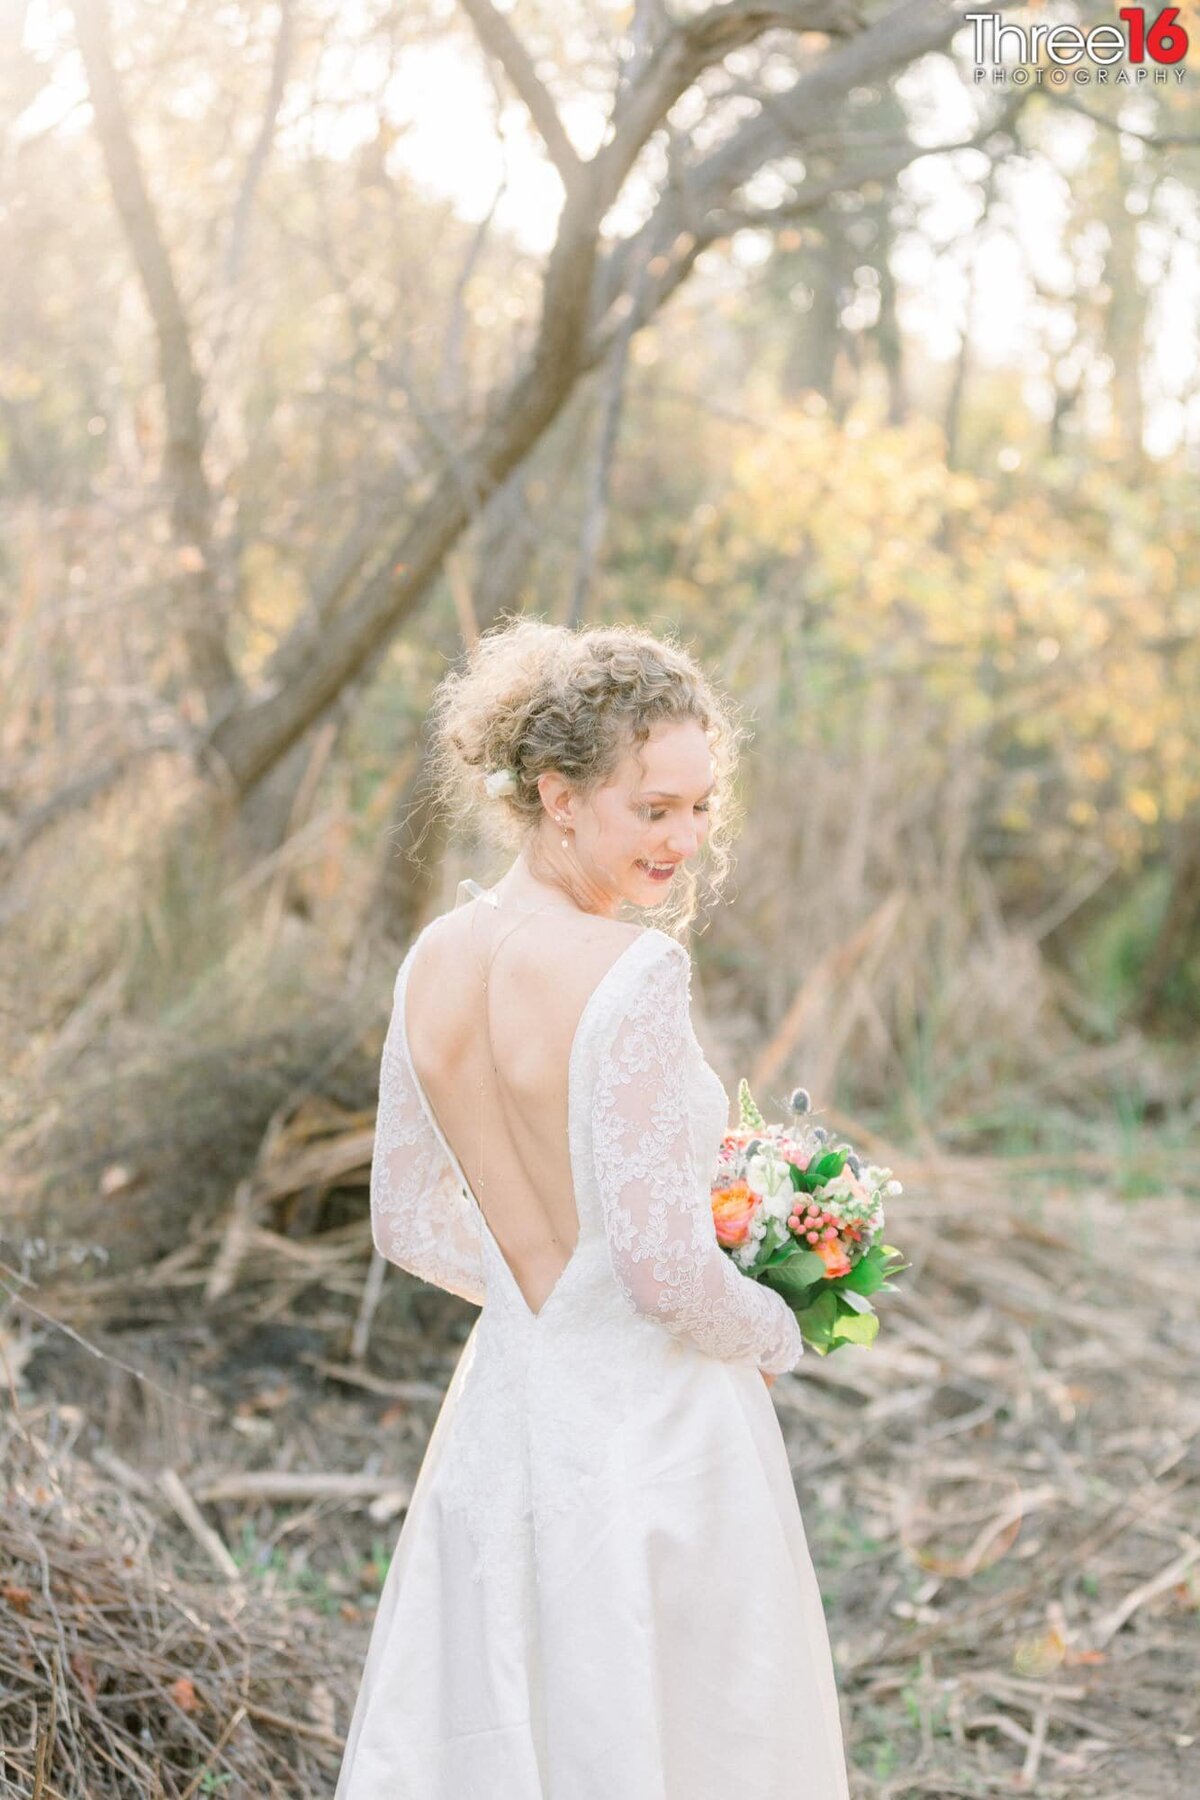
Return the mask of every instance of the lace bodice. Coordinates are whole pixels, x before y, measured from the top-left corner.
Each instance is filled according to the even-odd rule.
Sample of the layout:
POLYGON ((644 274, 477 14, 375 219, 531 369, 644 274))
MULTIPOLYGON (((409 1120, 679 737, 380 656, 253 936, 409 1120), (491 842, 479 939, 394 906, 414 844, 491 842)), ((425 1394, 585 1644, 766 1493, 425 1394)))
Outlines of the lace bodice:
POLYGON ((716 1358, 751 1361, 772 1374, 794 1368, 804 1348, 794 1315, 780 1296, 745 1277, 718 1247, 707 1187, 728 1117, 728 1096, 701 1052, 690 1018, 690 959, 683 945, 652 926, 633 939, 604 974, 582 1011, 571 1050, 569 1128, 580 1236, 570 1262, 537 1315, 529 1308, 433 1117, 414 1070, 406 1036, 404 1002, 407 974, 423 933, 413 942, 398 974, 381 1067, 378 1117, 371 1175, 371 1212, 375 1244, 385 1257, 419 1276, 480 1305, 489 1306, 498 1286, 504 1290, 502 1312, 524 1311, 531 1323, 568 1306, 573 1264, 591 1273, 588 1281, 574 1283, 579 1300, 599 1277, 615 1287, 627 1312, 650 1320, 716 1358))

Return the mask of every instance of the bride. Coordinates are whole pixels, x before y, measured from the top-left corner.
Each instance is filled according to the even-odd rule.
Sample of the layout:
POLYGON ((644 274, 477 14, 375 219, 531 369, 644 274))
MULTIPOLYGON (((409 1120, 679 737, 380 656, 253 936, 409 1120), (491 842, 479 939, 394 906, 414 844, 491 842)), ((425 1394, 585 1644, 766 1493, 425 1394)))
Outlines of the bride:
POLYGON ((697 1044, 689 1013, 690 959, 681 937, 696 907, 694 860, 704 848, 715 888, 724 874, 737 725, 693 659, 677 644, 632 627, 572 630, 518 618, 486 634, 433 700, 433 755, 443 800, 481 801, 517 853, 492 889, 468 881, 459 905, 425 925, 402 960, 383 1054, 370 1194, 374 1241, 385 1258, 479 1306, 430 1438, 379 1602, 334 1800, 847 1800, 847 1779, 829 1637, 769 1383, 798 1364, 804 1345, 786 1302, 742 1274, 717 1245, 707 1191, 730 1100, 697 1044))

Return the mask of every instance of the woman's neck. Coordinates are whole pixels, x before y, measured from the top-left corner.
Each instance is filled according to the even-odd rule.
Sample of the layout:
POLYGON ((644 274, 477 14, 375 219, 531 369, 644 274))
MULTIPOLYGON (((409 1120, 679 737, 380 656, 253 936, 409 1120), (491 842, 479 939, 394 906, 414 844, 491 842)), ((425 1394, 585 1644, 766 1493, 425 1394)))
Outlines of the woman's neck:
POLYGON ((593 915, 616 917, 620 901, 618 896, 608 896, 578 869, 577 860, 570 851, 543 857, 550 865, 545 875, 535 873, 523 849, 494 888, 502 903, 593 915))

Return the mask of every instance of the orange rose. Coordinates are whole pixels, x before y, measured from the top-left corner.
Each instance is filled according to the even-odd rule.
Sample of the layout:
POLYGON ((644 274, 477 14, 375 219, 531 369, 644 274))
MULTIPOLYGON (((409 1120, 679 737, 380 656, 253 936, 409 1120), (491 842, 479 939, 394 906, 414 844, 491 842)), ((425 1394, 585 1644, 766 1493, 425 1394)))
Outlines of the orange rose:
POLYGON ((757 1199, 744 1180, 738 1180, 723 1188, 715 1189, 712 1198, 712 1208, 718 1242, 725 1247, 735 1247, 744 1243, 748 1237, 750 1225, 757 1207, 757 1199))
POLYGON ((824 1279, 830 1279, 850 1273, 852 1265, 843 1248, 837 1240, 828 1240, 822 1239, 810 1247, 826 1264, 824 1279))

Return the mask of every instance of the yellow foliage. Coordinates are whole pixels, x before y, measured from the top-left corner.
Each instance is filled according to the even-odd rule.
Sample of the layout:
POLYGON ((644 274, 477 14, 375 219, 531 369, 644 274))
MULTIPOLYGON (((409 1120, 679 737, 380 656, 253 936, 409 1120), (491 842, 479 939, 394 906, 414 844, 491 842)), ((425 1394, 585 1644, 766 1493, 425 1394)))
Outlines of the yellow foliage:
POLYGON ((1046 794, 1063 829, 1085 832, 1124 858, 1144 854, 1143 835, 1200 801, 1200 715, 1189 697, 1200 689, 1200 541, 1168 480, 1132 490, 1116 469, 1095 465, 1059 489, 1026 458, 1022 479, 989 479, 946 469, 941 431, 928 419, 893 426, 865 405, 846 420, 800 406, 775 418, 779 428, 721 445, 720 477, 709 476, 704 503, 691 510, 671 575, 659 587, 659 599, 683 611, 696 601, 695 582, 711 604, 755 615, 759 644, 799 640, 808 689, 795 728, 828 737, 839 721, 811 704, 814 697, 836 711, 837 688, 859 664, 864 676, 853 683, 857 707, 868 683, 913 670, 931 717, 931 745, 973 736, 1041 772, 1027 791, 1018 769, 1003 769, 995 817, 1012 831, 1027 831, 1035 818, 1048 824, 1046 794))

